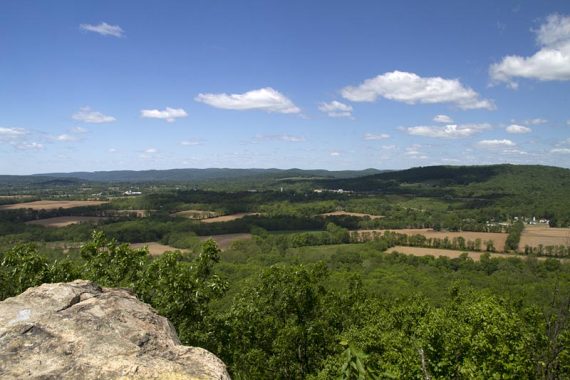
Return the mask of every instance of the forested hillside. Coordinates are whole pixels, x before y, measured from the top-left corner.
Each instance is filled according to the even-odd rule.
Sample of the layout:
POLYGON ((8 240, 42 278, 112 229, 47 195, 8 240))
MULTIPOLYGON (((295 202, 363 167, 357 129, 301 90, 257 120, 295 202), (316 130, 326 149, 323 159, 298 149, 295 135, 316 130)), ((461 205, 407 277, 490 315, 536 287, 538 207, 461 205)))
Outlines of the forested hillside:
POLYGON ((480 208, 489 208, 501 213, 513 215, 532 215, 541 216, 551 220, 555 224, 566 225, 570 224, 570 198, 568 194, 570 187, 570 169, 536 165, 492 165, 490 166, 443 166, 421 167, 406 170, 383 173, 351 179, 328 180, 316 182, 321 186, 331 189, 340 189, 383 194, 389 194, 423 196, 443 199, 468 201, 480 208))
POLYGON ((286 178, 311 178, 315 177, 326 178, 349 178, 378 173, 380 171, 375 169, 338 171, 316 170, 289 169, 285 170, 281 169, 239 169, 209 168, 207 169, 186 169, 152 170, 135 171, 129 170, 86 172, 60 173, 48 173, 35 176, 45 176, 53 178, 70 178, 98 182, 173 182, 192 181, 200 183, 213 180, 248 180, 254 182, 258 180, 274 180, 286 178))

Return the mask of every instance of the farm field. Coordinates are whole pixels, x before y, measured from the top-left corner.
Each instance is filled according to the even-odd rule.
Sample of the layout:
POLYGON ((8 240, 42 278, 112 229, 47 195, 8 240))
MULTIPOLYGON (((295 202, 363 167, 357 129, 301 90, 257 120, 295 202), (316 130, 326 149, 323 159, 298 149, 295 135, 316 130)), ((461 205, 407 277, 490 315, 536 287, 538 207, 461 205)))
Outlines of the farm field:
POLYGON ((60 208, 65 209, 79 207, 92 206, 96 206, 104 204, 109 203, 108 201, 49 201, 40 201, 26 202, 14 204, 4 205, 0 206, 0 210, 28 209, 39 210, 55 210, 60 208))
POLYGON ((209 218, 213 218, 217 217, 218 213, 212 211, 196 210, 184 210, 186 211, 182 211, 171 214, 171 216, 176 217, 183 217, 191 219, 195 219, 199 220, 209 218))
MULTIPOLYGON (((211 238, 217 243, 218 247, 222 250, 229 248, 232 243, 239 240, 246 240, 251 239, 252 235, 247 233, 243 233, 239 234, 226 234, 220 235, 206 236, 200 237, 200 241, 205 241, 211 238)), ((150 255, 155 256, 161 255, 169 251, 174 251, 178 250, 183 252, 188 250, 176 248, 171 246, 162 244, 157 242, 146 242, 144 243, 132 243, 128 245, 132 248, 142 248, 148 246, 149 251, 150 255)))
MULTIPOLYGON (((389 253, 396 252, 409 255, 420 256, 432 256, 436 257, 442 256, 450 258, 458 258, 463 253, 468 253, 468 256, 475 261, 480 261, 480 256, 486 252, 470 251, 449 250, 434 248, 427 248, 403 246, 395 246, 386 251, 389 253)), ((490 253, 490 256, 494 258, 508 258, 512 257, 525 258, 528 256, 498 253, 490 253)), ((542 256, 539 260, 546 260, 542 256)))
POLYGON ((38 225, 46 227, 59 228, 68 226, 73 224, 84 223, 96 223, 107 218, 103 217, 85 216, 63 216, 61 217, 57 217, 35 220, 26 222, 26 224, 34 225, 38 225))
POLYGON ((130 209, 120 209, 118 210, 105 210, 105 215, 112 216, 130 216, 139 218, 143 218, 149 216, 150 213, 157 210, 130 209))
POLYGON ((364 218, 367 217, 371 219, 379 219, 384 217, 382 216, 363 213, 359 213, 342 211, 333 211, 335 212, 324 213, 319 215, 324 217, 331 216, 351 216, 364 218))
POLYGON ((240 219, 247 216, 260 215, 259 213, 235 213, 237 214, 232 214, 221 216, 211 218, 203 219, 200 221, 203 223, 213 223, 226 222, 235 220, 240 219))
POLYGON ((449 240, 457 237, 462 237, 467 240, 481 239, 482 242, 489 240, 492 240, 496 250, 500 252, 504 251, 507 234, 503 233, 475 232, 462 231, 458 232, 436 231, 432 229, 394 229, 392 230, 360 230, 356 231, 359 235, 363 236, 374 233, 374 232, 383 234, 386 231, 390 231, 403 234, 411 235, 415 235, 417 234, 425 236, 427 238, 435 238, 444 239, 446 236, 449 240))
POLYGON ((131 248, 138 249, 148 246, 149 254, 152 256, 156 256, 161 255, 169 251, 186 251, 174 247, 162 244, 155 242, 146 242, 144 243, 133 243, 129 245, 131 248))
POLYGON ((551 228, 547 226, 538 226, 526 225, 522 233, 519 245, 519 250, 524 250, 524 246, 536 247, 541 244, 544 246, 561 245, 570 246, 570 228, 551 228))
POLYGON ((234 234, 230 234, 216 235, 205 237, 207 236, 200 237, 201 242, 211 238, 217 243, 218 247, 222 250, 229 248, 232 243, 239 240, 248 240, 252 238, 252 235, 248 233, 238 233, 234 234))

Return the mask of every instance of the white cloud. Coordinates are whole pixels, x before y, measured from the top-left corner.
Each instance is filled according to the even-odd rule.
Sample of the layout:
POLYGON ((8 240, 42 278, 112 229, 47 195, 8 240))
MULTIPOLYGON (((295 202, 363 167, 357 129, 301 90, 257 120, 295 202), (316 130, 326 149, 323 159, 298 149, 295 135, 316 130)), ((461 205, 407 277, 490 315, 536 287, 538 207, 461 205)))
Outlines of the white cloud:
POLYGON ((158 153, 158 150, 155 148, 147 148, 144 152, 144 153, 149 154, 153 154, 158 153))
POLYGON ((13 145, 18 149, 23 150, 42 150, 44 147, 44 145, 40 143, 34 142, 23 142, 21 143, 13 145))
POLYGON ((441 103, 452 103, 463 109, 496 109, 491 101, 480 98, 479 94, 470 88, 466 87, 457 79, 447 79, 439 77, 421 77, 413 73, 397 71, 393 71, 365 80, 361 85, 345 87, 341 93, 344 98, 355 102, 373 102, 379 97, 411 104, 422 103, 430 104, 441 103))
POLYGON ((570 154, 570 148, 554 148, 550 150, 550 153, 561 154, 570 154))
POLYGON ((124 33, 123 29, 117 25, 111 25, 104 22, 97 25, 87 24, 81 24, 80 29, 85 31, 94 32, 104 36, 123 37, 124 33))
POLYGON ((409 157, 413 159, 417 159, 422 160, 428 159, 428 156, 421 152, 422 145, 418 144, 414 144, 412 145, 407 147, 404 154, 409 157))
POLYGON ((281 135, 279 136, 279 140, 289 142, 301 142, 305 141, 305 138, 302 136, 285 135, 287 134, 283 135, 281 135))
POLYGON ((249 91, 242 94, 231 94, 221 93, 217 94, 209 93, 201 93, 195 97, 196 101, 204 103, 216 108, 235 110, 262 110, 267 112, 286 113, 299 113, 301 111, 292 101, 282 94, 270 87, 258 89, 249 91))
POLYGON ((115 148, 111 148, 107 150, 109 151, 107 152, 112 153, 116 153, 118 150, 115 148))
POLYGON ((0 127, 0 141, 6 141, 18 139, 23 137, 28 134, 27 130, 26 130, 22 128, 8 128, 0 127))
POLYGON ((141 117, 148 118, 162 119, 168 122, 174 122, 178 118, 183 118, 188 116, 185 110, 181 108, 174 109, 174 108, 167 107, 167 108, 163 110, 153 109, 147 109, 141 110, 141 117))
POLYGON ((441 161, 447 163, 452 163, 452 164, 456 163, 460 163, 461 161, 462 160, 451 158, 442 158, 441 161))
POLYGON ((570 16, 565 16, 557 14, 553 14, 547 17, 546 23, 542 24, 536 32, 537 36, 537 42, 542 46, 554 46, 563 45, 570 41, 570 16))
POLYGON ((368 141, 375 140, 382 140, 390 138, 390 136, 389 134, 381 133, 382 134, 365 133, 364 136, 364 140, 370 140, 368 141))
POLYGON ((513 148, 507 148, 502 151, 503 154, 520 155, 528 155, 528 152, 513 148))
POLYGON ((433 119, 434 122, 436 122, 448 124, 453 123, 453 119, 447 115, 439 114, 441 115, 436 115, 433 119))
POLYGON ((540 125, 545 124, 549 121, 548 120, 540 118, 533 118, 535 119, 526 120, 525 123, 527 125, 540 125))
POLYGON ((327 103, 324 102, 319 105, 318 109, 322 112, 326 113, 329 117, 351 117, 353 109, 352 106, 339 102, 337 100, 327 103))
POLYGON ((190 139, 192 140, 185 140, 180 142, 181 145, 186 146, 193 146, 200 145, 201 143, 201 141, 194 139, 190 139))
POLYGON ((76 141, 77 139, 77 137, 69 134, 62 134, 53 138, 53 140, 61 142, 69 142, 76 141))
POLYGON ((284 134, 281 134, 277 135, 257 135, 254 140, 255 142, 268 141, 273 141, 294 142, 304 142, 305 140, 304 136, 299 136, 284 134))
POLYGON ((475 134, 491 128, 490 124, 485 123, 481 124, 468 124, 460 125, 452 124, 444 126, 417 126, 404 128, 406 132, 411 135, 422 136, 436 138, 463 138, 471 136, 475 134))
POLYGON ((73 133, 79 134, 83 134, 88 132, 88 129, 81 127, 74 127, 69 130, 73 133))
POLYGON ((505 82, 513 88, 517 88, 517 83, 512 79, 516 77, 545 81, 550 80, 570 80, 570 16, 565 16, 554 14, 549 16, 544 24, 535 32, 537 41, 541 49, 533 55, 528 57, 524 57, 516 55, 505 56, 500 63, 496 63, 490 66, 489 71, 491 77, 494 82, 505 82))
POLYGON ((21 150, 40 150, 44 148, 43 144, 33 141, 29 141, 30 135, 29 131, 23 128, 12 128, 0 127, 0 143, 5 143, 10 145, 16 149, 21 150))
POLYGON ((532 130, 531 128, 515 124, 510 124, 506 129, 507 132, 513 134, 524 134, 532 132, 532 130))
POLYGON ((511 147, 516 146, 516 144, 510 140, 506 139, 493 139, 491 140, 482 140, 478 142, 478 145, 483 148, 498 148, 511 147))
POLYGON ((341 153, 337 151, 332 151, 331 153, 330 151, 330 156, 337 157, 341 155, 341 153))
POLYGON ((100 112, 92 111, 90 107, 82 107, 78 112, 72 115, 72 118, 75 120, 87 123, 91 123, 95 124, 106 123, 114 122, 116 119, 112 116, 105 115, 100 112))

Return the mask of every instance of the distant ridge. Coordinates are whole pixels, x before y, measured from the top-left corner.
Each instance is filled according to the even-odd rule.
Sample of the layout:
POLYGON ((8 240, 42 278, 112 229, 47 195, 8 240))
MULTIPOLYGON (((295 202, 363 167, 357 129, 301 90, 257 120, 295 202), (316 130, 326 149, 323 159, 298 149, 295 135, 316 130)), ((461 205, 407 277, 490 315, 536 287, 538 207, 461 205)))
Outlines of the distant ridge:
POLYGON ((525 165, 500 164, 496 165, 464 166, 432 166, 411 168, 404 170, 384 172, 355 178, 340 178, 315 182, 327 188, 342 188, 346 190, 365 191, 375 191, 390 188, 402 187, 402 185, 411 184, 421 185, 425 188, 442 188, 458 186, 483 185, 487 187, 499 187, 513 193, 530 192, 540 188, 548 192, 553 188, 562 187, 570 188, 570 169, 540 165, 525 165))
POLYGON ((294 169, 236 169, 224 168, 147 170, 139 171, 129 170, 59 173, 50 173, 20 176, 14 175, 0 175, 0 184, 12 186, 32 185, 37 186, 61 186, 72 185, 83 182, 120 183, 188 183, 197 185, 234 182, 246 186, 250 184, 272 184, 277 187, 281 183, 303 183, 310 188, 339 189, 359 191, 406 192, 407 184, 417 186, 431 191, 438 188, 471 186, 498 187, 511 193, 534 192, 538 187, 548 192, 554 188, 570 188, 570 169, 539 165, 523 165, 500 164, 496 165, 466 166, 434 166, 418 167, 402 170, 381 170, 375 169, 332 171, 319 169, 312 170, 294 169))
POLYGON ((132 170, 83 172, 35 174, 31 176, 0 176, 0 182, 7 180, 22 180, 26 177, 30 177, 29 181, 37 183, 38 178, 47 177, 51 179, 72 179, 97 182, 176 182, 242 179, 275 179, 298 178, 314 179, 316 177, 324 179, 332 179, 351 178, 381 173, 383 172, 376 169, 331 171, 319 169, 314 170, 292 169, 240 169, 218 168, 208 168, 206 169, 183 169, 149 170, 136 171, 132 170))

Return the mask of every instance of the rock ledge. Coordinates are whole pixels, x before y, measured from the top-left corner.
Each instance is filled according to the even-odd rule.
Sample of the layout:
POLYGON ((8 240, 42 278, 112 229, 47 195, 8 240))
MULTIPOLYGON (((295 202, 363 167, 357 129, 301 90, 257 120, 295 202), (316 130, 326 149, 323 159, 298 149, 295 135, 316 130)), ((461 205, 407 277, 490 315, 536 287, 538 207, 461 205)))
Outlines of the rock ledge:
POLYGON ((223 362, 210 352, 200 348, 181 345, 173 327, 167 319, 158 315, 150 306, 140 301, 130 291, 122 289, 102 288, 90 281, 79 280, 69 283, 46 284, 30 289, 19 295, 0 302, 0 378, 5 379, 183 379, 230 379, 223 362))

